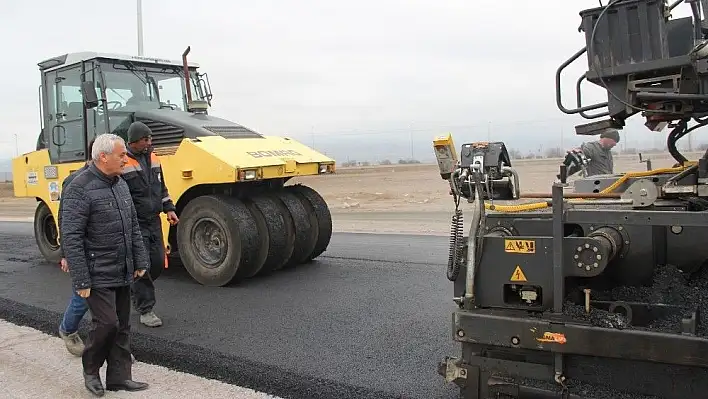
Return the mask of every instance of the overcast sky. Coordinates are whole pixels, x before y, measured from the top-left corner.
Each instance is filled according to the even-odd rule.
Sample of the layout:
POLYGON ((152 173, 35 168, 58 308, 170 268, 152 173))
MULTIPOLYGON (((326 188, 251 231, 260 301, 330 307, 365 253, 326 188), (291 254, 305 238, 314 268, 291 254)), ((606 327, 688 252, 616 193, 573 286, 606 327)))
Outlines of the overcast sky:
MULTIPOLYGON (((210 0, 196 3, 183 0, 143 0, 144 56, 178 59, 188 44, 192 49, 190 57, 208 72, 214 97, 211 114, 231 119, 266 134, 295 136, 308 144, 311 137, 363 134, 401 134, 412 127, 418 139, 426 141, 448 130, 456 134, 456 141, 487 138, 488 125, 502 140, 526 142, 554 140, 562 130, 567 142, 577 141, 571 129, 583 119, 561 113, 555 106, 555 72, 558 66, 584 45, 583 34, 578 32, 580 10, 598 6, 597 0, 497 1, 441 0, 323 0, 273 1, 210 0), (537 139, 532 134, 547 134, 537 139)), ((40 82, 37 61, 68 52, 91 51, 137 54, 136 0, 102 2, 33 0, 4 2, 0 20, 0 34, 3 38, 1 71, 4 78, 0 107, 3 122, 0 131, 0 158, 14 156, 16 133, 20 153, 34 149, 39 128, 37 88, 40 82)), ((565 74, 565 104, 574 106, 574 82, 588 65, 584 55, 565 74)), ((630 130, 636 141, 654 133, 643 130, 639 116, 630 130)), ((604 92, 586 85, 587 101, 604 101, 604 92)))

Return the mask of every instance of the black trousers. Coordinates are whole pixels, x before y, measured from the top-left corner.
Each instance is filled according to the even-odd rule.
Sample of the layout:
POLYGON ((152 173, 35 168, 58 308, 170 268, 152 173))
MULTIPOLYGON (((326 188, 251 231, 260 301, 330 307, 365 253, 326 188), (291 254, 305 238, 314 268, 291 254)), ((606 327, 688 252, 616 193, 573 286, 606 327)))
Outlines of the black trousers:
POLYGON ((92 316, 91 327, 82 357, 83 369, 86 374, 98 376, 101 366, 107 361, 106 383, 116 383, 132 379, 132 368, 130 344, 130 286, 109 288, 92 288, 89 296, 86 300, 92 316))
POLYGON ((132 285, 132 289, 133 305, 136 311, 142 315, 152 311, 156 301, 155 296, 155 291, 154 280, 158 278, 164 268, 164 247, 162 230, 159 218, 154 221, 140 225, 144 244, 150 259, 150 272, 144 274, 142 278, 137 278, 132 285))

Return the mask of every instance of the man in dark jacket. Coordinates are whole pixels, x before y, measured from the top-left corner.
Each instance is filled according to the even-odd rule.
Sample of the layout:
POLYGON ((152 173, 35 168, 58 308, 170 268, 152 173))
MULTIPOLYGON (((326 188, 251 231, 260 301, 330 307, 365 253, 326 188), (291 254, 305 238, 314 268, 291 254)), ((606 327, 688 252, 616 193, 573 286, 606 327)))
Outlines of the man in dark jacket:
POLYGON ((165 183, 159 158, 152 152, 151 131, 148 126, 141 122, 133 122, 128 129, 128 163, 124 169, 122 177, 128 184, 136 209, 145 247, 148 250, 151 264, 150 271, 145 277, 136 280, 132 287, 134 308, 140 313, 140 323, 150 327, 158 327, 163 323, 156 315, 153 310, 155 303, 155 293, 154 280, 158 278, 165 265, 165 248, 162 231, 160 213, 166 213, 168 221, 173 225, 177 224, 179 220, 176 214, 176 209, 171 199, 165 183))
POLYGON ((98 396, 102 396, 105 392, 98 372, 106 361, 106 390, 145 390, 149 384, 133 381, 130 345, 130 286, 135 278, 142 276, 150 268, 137 219, 137 214, 127 185, 120 175, 127 160, 125 142, 114 134, 101 134, 95 140, 92 151, 92 164, 85 170, 77 174, 63 194, 60 229, 61 242, 71 277, 73 287, 82 298, 86 298, 93 320, 82 359, 85 385, 88 390, 98 396))
MULTIPOLYGON (((59 335, 63 340, 68 351, 75 356, 81 356, 85 345, 78 334, 79 323, 89 308, 85 299, 78 295, 76 291, 72 290, 72 295, 59 327, 59 335)), ((68 176, 62 183, 62 187, 61 192, 63 193, 74 178, 91 164, 90 156, 94 141, 89 142, 89 159, 82 167, 68 176)), ((62 271, 69 272, 68 264, 62 253, 62 258, 60 264, 62 271)), ((62 209, 62 202, 60 202, 58 213, 58 225, 61 225, 62 219, 61 213, 62 209)), ((61 246, 59 250, 63 252, 61 246)))
MULTIPOLYGON (((68 351, 75 356, 81 356, 84 349, 84 344, 78 333, 79 324, 82 319, 88 310, 88 306, 85 299, 72 289, 72 295, 62 318, 59 328, 59 335, 63 340, 68 351)), ((91 157, 91 152, 93 147, 94 139, 89 142, 88 151, 89 159, 81 168, 69 174, 62 183, 62 194, 66 188, 77 175, 79 173, 88 168, 92 162, 91 157)), ((59 251, 62 252, 62 258, 60 263, 60 267, 63 272, 68 273, 69 267, 63 254, 61 246, 59 251)), ((60 202, 58 213, 58 225, 61 225, 61 213, 62 207, 60 202)), ((136 359, 131 355, 133 363, 136 359)))

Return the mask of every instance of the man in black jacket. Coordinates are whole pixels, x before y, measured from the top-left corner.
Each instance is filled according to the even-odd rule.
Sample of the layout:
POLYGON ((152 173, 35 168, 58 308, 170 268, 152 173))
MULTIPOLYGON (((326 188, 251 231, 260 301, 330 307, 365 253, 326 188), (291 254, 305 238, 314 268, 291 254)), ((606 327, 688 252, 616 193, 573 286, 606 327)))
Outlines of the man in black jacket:
MULTIPOLYGON (((72 295, 59 327, 59 335, 63 340, 68 351, 75 356, 81 356, 85 345, 78 334, 79 323, 89 308, 85 299, 80 296, 76 291, 72 290, 72 295)), ((89 142, 89 160, 79 169, 68 176, 62 183, 62 193, 75 177, 81 172, 88 168, 91 163, 91 153, 94 141, 89 142)), ((61 270, 65 272, 69 271, 68 265, 64 257, 62 247, 59 248, 62 253, 62 258, 60 262, 61 270)), ((61 225, 62 219, 61 215, 62 207, 62 203, 60 202, 58 213, 58 225, 61 225)))
POLYGON ((158 327, 163 323, 153 310, 155 303, 155 294, 154 279, 158 278, 165 265, 165 249, 161 224, 160 213, 166 213, 168 221, 173 225, 177 224, 179 219, 175 213, 176 209, 170 197, 165 183, 159 158, 152 152, 151 131, 148 126, 141 122, 133 122, 128 129, 128 161, 121 177, 127 182, 135 206, 145 247, 149 254, 151 266, 150 271, 143 278, 137 279, 133 285, 133 301, 135 309, 140 313, 140 323, 150 327, 158 327))
MULTIPOLYGON (((67 349, 72 355, 81 356, 84 349, 84 344, 81 338, 78 334, 79 324, 82 319, 88 310, 88 306, 85 299, 80 296, 76 291, 72 290, 72 296, 62 318, 59 328, 59 335, 63 340, 67 349)), ((69 174, 62 183, 62 193, 78 174, 89 167, 92 162, 91 157, 91 152, 93 147, 94 139, 89 142, 88 151, 89 160, 79 169, 69 174)), ((63 272, 68 273, 70 268, 63 255, 62 247, 59 248, 62 253, 62 258, 60 262, 60 267, 63 272)), ((62 207, 60 202, 58 213, 58 225, 61 225, 61 213, 62 207)), ((135 357, 131 354, 132 361, 135 362, 135 357)))
POLYGON ((135 278, 142 276, 150 267, 140 231, 135 208, 127 185, 120 175, 127 160, 125 142, 114 134, 102 134, 95 139, 92 151, 92 164, 74 177, 63 193, 60 230, 62 248, 69 267, 73 287, 81 297, 86 298, 93 320, 82 359, 85 385, 88 390, 98 396, 105 394, 99 374, 100 367, 106 362, 106 390, 145 390, 149 384, 133 381, 130 345, 130 286, 135 278))

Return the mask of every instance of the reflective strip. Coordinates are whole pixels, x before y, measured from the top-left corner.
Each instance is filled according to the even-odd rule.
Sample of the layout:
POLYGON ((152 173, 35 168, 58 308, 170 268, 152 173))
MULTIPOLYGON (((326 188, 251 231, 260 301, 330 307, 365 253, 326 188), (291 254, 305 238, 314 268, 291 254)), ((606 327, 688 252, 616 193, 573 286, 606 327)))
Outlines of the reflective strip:
POLYGON ((164 203, 170 201, 171 201, 171 197, 169 196, 162 198, 162 203, 164 203))
POLYGON ((161 167, 161 165, 159 163, 155 164, 153 163, 151 166, 152 169, 156 169, 161 167))
POLYGON ((135 171, 140 171, 143 169, 142 168, 137 160, 128 157, 128 161, 124 167, 124 169, 123 167, 124 172, 135 171))

